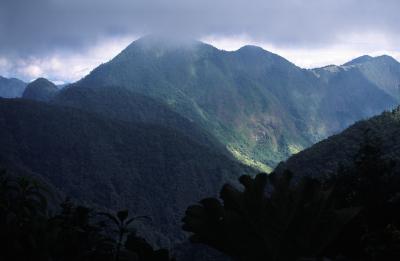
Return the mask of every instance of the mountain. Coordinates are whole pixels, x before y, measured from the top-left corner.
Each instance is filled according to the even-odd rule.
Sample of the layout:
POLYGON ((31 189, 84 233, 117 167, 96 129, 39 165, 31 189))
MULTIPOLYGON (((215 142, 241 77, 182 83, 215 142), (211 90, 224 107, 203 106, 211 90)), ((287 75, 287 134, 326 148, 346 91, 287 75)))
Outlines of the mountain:
POLYGON ((165 104, 146 96, 138 94, 124 88, 116 87, 109 88, 105 87, 93 88, 82 88, 71 85, 58 93, 50 102, 56 105, 76 108, 99 114, 104 117, 134 123, 157 124, 169 128, 177 130, 186 136, 205 146, 212 148, 227 155, 230 155, 223 145, 210 134, 206 131, 187 119, 175 112, 165 104))
POLYGON ((365 55, 358 57, 342 65, 345 66, 351 66, 361 64, 368 62, 372 60, 374 60, 374 58, 368 55, 365 55))
POLYGON ((5 78, 0 76, 0 97, 7 98, 12 98, 21 97, 24 91, 27 84, 24 82, 18 79, 14 78, 5 78))
POLYGON ((381 154, 380 156, 385 159, 390 159, 397 163, 396 168, 400 174, 400 107, 390 112, 385 112, 378 116, 373 117, 367 120, 360 121, 354 124, 341 133, 328 138, 297 154, 289 158, 286 162, 282 163, 276 168, 275 172, 280 173, 287 169, 293 172, 297 177, 308 176, 319 178, 327 177, 337 172, 340 168, 351 167, 358 152, 365 142, 373 142, 379 144, 381 154))
POLYGON ((339 67, 308 70, 300 68, 283 58, 255 46, 246 46, 234 52, 223 51, 198 41, 169 39, 155 36, 148 36, 135 41, 108 63, 103 64, 75 84, 75 88, 87 88, 92 89, 121 87, 141 95, 157 100, 187 119, 193 122, 213 135, 237 158, 243 162, 264 171, 270 171, 278 162, 324 138, 340 131, 357 120, 369 117, 395 105, 397 100, 374 83, 367 79, 362 71, 339 67))
POLYGON ((385 110, 393 108, 397 103, 396 99, 382 90, 375 84, 368 80, 362 72, 357 68, 351 68, 340 66, 328 66, 321 68, 312 70, 327 87, 325 94, 321 102, 322 106, 319 108, 323 115, 321 120, 327 120, 324 127, 332 131, 328 131, 326 136, 339 132, 360 119, 364 119, 380 113, 385 110))
POLYGON ((400 63, 392 57, 385 55, 381 56, 375 57, 366 60, 355 62, 353 61, 346 65, 355 66, 369 81, 373 83, 382 90, 400 102, 400 63))
POLYGON ((44 78, 39 78, 34 81, 28 84, 22 96, 23 98, 28 99, 39 101, 49 101, 58 91, 58 89, 56 85, 48 80, 44 78))
POLYGON ((60 107, 34 101, 20 99, 14 100, 0 99, 0 166, 12 172, 21 174, 38 176, 59 191, 81 201, 94 206, 116 209, 128 208, 134 214, 151 216, 152 222, 139 225, 141 231, 156 245, 168 245, 185 238, 180 229, 180 221, 187 206, 207 195, 215 195, 223 183, 245 173, 252 174, 252 170, 209 148, 193 141, 178 131, 151 124, 143 124, 113 120, 72 108, 60 107))
POLYGON ((385 55, 373 57, 365 55, 354 59, 340 66, 329 66, 322 68, 318 68, 313 70, 317 75, 321 76, 321 70, 325 69, 325 73, 323 75, 324 80, 337 74, 345 71, 345 72, 353 74, 359 74, 358 77, 362 77, 366 81, 378 88, 390 96, 398 102, 400 102, 400 63, 392 57, 385 55))

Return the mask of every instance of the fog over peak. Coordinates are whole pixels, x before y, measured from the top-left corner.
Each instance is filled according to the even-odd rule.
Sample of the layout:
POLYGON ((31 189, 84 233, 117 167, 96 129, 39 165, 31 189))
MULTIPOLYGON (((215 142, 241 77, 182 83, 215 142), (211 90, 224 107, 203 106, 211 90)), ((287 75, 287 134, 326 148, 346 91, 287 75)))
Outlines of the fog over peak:
POLYGON ((70 81, 81 77, 96 65, 109 59, 138 37, 149 34, 161 34, 176 37, 199 39, 226 50, 237 49, 246 44, 258 45, 272 52, 276 52, 301 66, 310 67, 336 62, 342 62, 363 54, 377 55, 386 53, 399 59, 400 30, 398 10, 400 10, 400 2, 396 0, 311 0, 307 1, 295 0, 255 0, 251 1, 225 0, 205 0, 201 1, 189 0, 149 0, 143 1, 115 0, 111 1, 103 0, 1 0, 0 5, 0 75, 6 74, 23 78, 45 76, 70 81), (63 67, 71 68, 69 75, 63 67), (81 63, 73 66, 73 62, 81 63))

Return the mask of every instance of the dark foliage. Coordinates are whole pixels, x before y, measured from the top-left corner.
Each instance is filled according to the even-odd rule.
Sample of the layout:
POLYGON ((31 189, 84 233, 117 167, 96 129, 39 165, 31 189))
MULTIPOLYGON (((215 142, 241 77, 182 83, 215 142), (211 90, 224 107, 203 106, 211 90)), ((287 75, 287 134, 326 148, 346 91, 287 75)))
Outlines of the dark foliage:
POLYGON ((354 260, 400 260, 400 239, 399 235, 400 217, 400 107, 390 112, 386 112, 379 116, 357 123, 345 131, 326 140, 292 157, 276 169, 279 175, 286 169, 294 171, 296 179, 306 176, 312 176, 324 181, 329 186, 335 185, 335 198, 338 206, 342 207, 357 206, 363 206, 361 213, 346 228, 335 244, 331 246, 331 252, 339 252, 354 260))
POLYGON ((44 78, 39 78, 34 81, 28 84, 26 87, 22 96, 22 98, 40 101, 49 101, 58 91, 58 89, 56 85, 48 80, 44 78))
POLYGON ((172 110, 168 105, 151 98, 117 86, 92 88, 81 86, 71 85, 58 93, 52 100, 51 103, 60 106, 77 108, 86 111, 99 114, 107 118, 126 122, 152 124, 161 126, 178 131, 187 137, 205 146, 209 146, 215 150, 229 155, 225 147, 206 131, 187 119, 172 110))
POLYGON ((198 143, 178 131, 156 125, 118 121, 72 108, 60 107, 27 100, 0 100, 0 163, 9 170, 24 175, 35 175, 64 194, 92 205, 117 210, 123 208, 140 210, 139 215, 147 215, 152 217, 152 224, 144 222, 137 225, 139 232, 143 232, 148 240, 160 247, 169 247, 186 236, 180 229, 180 219, 189 204, 211 194, 215 195, 225 181, 253 171, 208 147, 198 143))
POLYGON ((397 170, 396 166, 397 162, 390 158, 386 158, 382 157, 383 153, 381 148, 382 144, 380 140, 375 138, 377 136, 366 133, 365 135, 366 139, 354 160, 354 166, 347 168, 341 168, 338 173, 327 181, 327 184, 336 184, 335 196, 337 203, 344 207, 353 206, 363 206, 361 213, 346 227, 336 245, 332 247, 332 251, 339 251, 355 260, 400 260, 400 174, 397 170))
POLYGON ((220 250, 231 256, 240 260, 298 260, 302 258, 315 258, 323 256, 327 248, 336 238, 345 225, 359 212, 359 208, 335 208, 334 201, 332 197, 332 189, 324 189, 320 182, 310 179, 304 179, 299 185, 291 186, 291 174, 287 172, 284 176, 279 178, 260 174, 253 179, 248 176, 243 176, 239 179, 245 189, 240 191, 229 185, 225 185, 221 192, 222 203, 214 198, 203 199, 200 204, 189 207, 184 218, 184 230, 192 232, 191 240, 194 242, 203 243, 220 250))
MULTIPOLYGON (((400 162, 400 106, 398 108, 392 111, 385 112, 380 115, 358 122, 339 134, 332 136, 289 158, 286 162, 283 162, 273 171, 279 174, 286 170, 292 171, 295 179, 305 176, 314 177, 322 180, 334 175, 344 168, 348 169, 355 167, 355 159, 367 140, 372 142, 371 146, 378 141, 379 145, 379 154, 382 159, 390 159, 396 162, 400 162)), ((397 164, 392 171, 400 172, 400 164, 397 164)))
POLYGON ((218 200, 210 198, 202 200, 199 205, 189 206, 184 219, 184 229, 192 233, 191 241, 206 244, 240 260, 318 260, 323 257, 333 260, 376 261, 382 260, 389 261, 400 260, 400 176, 397 157, 388 157, 387 151, 382 150, 383 143, 372 130, 367 130, 362 135, 364 139, 357 154, 339 169, 337 173, 324 180, 320 180, 304 177, 291 180, 292 174, 288 171, 280 174, 274 173, 269 176, 260 173, 254 180, 245 175, 239 180, 245 187, 245 191, 240 191, 226 184, 220 193, 223 204, 218 200))
POLYGON ((139 217, 129 218, 127 211, 120 211, 115 215, 96 212, 92 209, 81 206, 75 206, 69 199, 62 203, 60 212, 55 215, 49 215, 47 203, 51 197, 47 191, 36 182, 24 177, 17 178, 7 175, 3 170, 0 175, 0 228, 1 232, 0 237, 0 259, 2 260, 83 261, 166 261, 170 260, 168 251, 163 249, 155 250, 142 238, 136 235, 136 231, 129 226, 139 217), (116 223, 112 224, 106 222, 110 220, 116 223), (109 220, 104 220, 104 214, 109 220))

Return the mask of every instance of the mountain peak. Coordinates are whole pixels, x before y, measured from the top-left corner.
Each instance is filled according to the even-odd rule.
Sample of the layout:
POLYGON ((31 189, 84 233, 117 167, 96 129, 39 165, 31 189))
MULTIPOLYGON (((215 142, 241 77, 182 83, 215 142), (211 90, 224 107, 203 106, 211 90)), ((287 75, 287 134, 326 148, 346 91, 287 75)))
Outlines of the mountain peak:
POLYGON ((153 35, 148 35, 140 38, 131 43, 126 49, 130 49, 135 47, 139 47, 146 50, 155 48, 160 49, 160 48, 165 49, 174 49, 178 48, 191 47, 203 44, 202 42, 190 38, 184 37, 174 37, 166 35, 155 35, 151 34, 153 35))
POLYGON ((47 101, 51 99, 55 94, 58 90, 57 86, 55 84, 48 80, 44 78, 38 78, 27 85, 22 97, 26 99, 30 99, 40 101, 47 101))
POLYGON ((395 63, 399 63, 399 61, 398 61, 394 58, 392 56, 386 55, 380 55, 382 56, 378 56, 374 58, 375 60, 380 61, 390 62, 393 63, 393 62, 395 63))
POLYGON ((250 52, 269 52, 260 47, 255 45, 244 45, 244 46, 238 49, 237 51, 240 51, 245 52, 243 51, 250 52))
POLYGON ((14 78, 8 78, 1 76, 0 77, 0 97, 7 98, 12 98, 21 97, 22 93, 23 93, 26 86, 26 83, 18 79, 14 78))
POLYGON ((367 62, 373 60, 374 58, 368 55, 365 55, 358 57, 342 65, 344 66, 348 66, 355 65, 367 62))
POLYGON ((34 84, 39 84, 37 83, 43 84, 54 85, 54 83, 53 83, 47 79, 42 77, 40 77, 30 83, 29 84, 29 85, 34 84))
POLYGON ((144 54, 151 54, 160 57, 167 52, 171 51, 182 50, 190 50, 200 48, 215 48, 210 45, 204 43, 190 38, 182 37, 176 37, 161 35, 148 35, 138 39, 134 41, 129 45, 117 56, 113 59, 117 59, 124 58, 133 56, 131 55, 144 54))
POLYGON ((348 62, 342 65, 345 66, 349 66, 363 64, 369 62, 382 62, 399 63, 397 60, 392 57, 388 55, 382 55, 374 57, 367 55, 363 55, 348 62))
POLYGON ((269 51, 264 49, 261 47, 254 45, 244 45, 244 46, 240 48, 236 51, 235 52, 244 54, 249 55, 259 55, 264 54, 276 56, 280 56, 269 51))

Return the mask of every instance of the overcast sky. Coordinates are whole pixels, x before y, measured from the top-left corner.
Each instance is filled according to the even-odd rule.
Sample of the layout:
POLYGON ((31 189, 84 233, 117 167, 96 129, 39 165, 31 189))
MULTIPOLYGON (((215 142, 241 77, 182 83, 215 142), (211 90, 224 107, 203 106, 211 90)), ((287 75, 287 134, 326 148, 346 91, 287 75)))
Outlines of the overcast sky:
POLYGON ((83 76, 99 64, 112 58, 132 41, 143 35, 151 33, 159 33, 197 38, 212 44, 221 49, 234 50, 246 44, 255 44, 283 56, 300 66, 310 68, 334 63, 341 64, 352 58, 364 54, 376 55, 389 54, 400 60, 400 0, 204 0, 17 0, 0 0, 0 75, 11 77, 18 77, 28 81, 40 76, 47 77, 54 81, 63 81, 72 82, 83 76))

